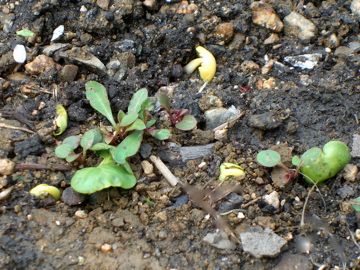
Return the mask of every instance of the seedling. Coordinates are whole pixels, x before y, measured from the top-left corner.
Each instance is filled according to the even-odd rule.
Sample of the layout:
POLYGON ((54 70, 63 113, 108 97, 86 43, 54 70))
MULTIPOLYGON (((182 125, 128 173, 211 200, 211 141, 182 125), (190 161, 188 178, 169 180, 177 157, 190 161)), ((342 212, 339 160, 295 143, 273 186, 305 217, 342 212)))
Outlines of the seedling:
POLYGON ((55 120, 55 123, 58 128, 58 129, 54 134, 55 136, 59 136, 60 135, 66 130, 68 123, 68 117, 66 109, 60 104, 59 103, 56 107, 56 112, 57 116, 55 120))
POLYGON ((292 159, 292 165, 296 166, 296 169, 291 169, 282 163, 280 154, 273 150, 268 150, 260 151, 257 155, 257 160, 259 164, 268 167, 275 167, 282 168, 279 170, 274 169, 272 174, 273 180, 280 184, 285 184, 298 176, 299 172, 303 175, 306 181, 311 184, 319 184, 333 177, 349 163, 351 156, 348 147, 342 141, 330 141, 324 145, 323 150, 317 147, 314 147, 306 151, 301 157, 295 156, 292 159))
POLYGON ((223 182, 224 181, 229 177, 232 176, 240 178, 244 178, 245 177, 245 173, 242 167, 236 164, 232 163, 222 163, 220 166, 220 171, 219 180, 223 182))
POLYGON ((22 29, 18 31, 16 31, 16 34, 19 36, 25 37, 25 38, 29 37, 33 37, 35 34, 30 30, 26 28, 25 28, 23 29, 22 29))
POLYGON ((164 94, 160 94, 159 98, 159 102, 161 106, 168 114, 172 125, 181 130, 186 131, 190 130, 195 128, 197 124, 195 117, 189 114, 187 109, 172 109, 171 107, 169 98, 165 95, 164 94))
POLYGON ((97 167, 89 167, 78 170, 71 179, 71 185, 74 190, 80 193, 89 194, 110 187, 121 187, 127 189, 132 188, 136 183, 136 179, 127 160, 138 152, 143 138, 144 132, 160 140, 164 140, 170 138, 170 131, 166 129, 158 129, 154 127, 156 120, 150 113, 153 107, 153 105, 149 98, 147 89, 143 88, 139 90, 135 93, 130 101, 127 112, 119 111, 117 115, 117 121, 115 121, 110 105, 105 87, 99 83, 94 81, 90 81, 85 84, 86 96, 93 108, 104 116, 112 124, 110 130, 106 128, 95 128, 87 131, 81 136, 71 136, 65 139, 55 150, 55 155, 70 162, 77 160, 84 163, 86 160, 86 155, 89 150, 95 153, 103 159, 97 167), (80 146, 82 150, 77 150, 80 146))
POLYGON ((53 186, 52 186, 45 184, 40 184, 35 187, 31 189, 29 193, 34 196, 37 197, 41 198, 41 199, 46 197, 49 195, 55 199, 55 200, 59 200, 61 195, 61 193, 59 189, 53 186))

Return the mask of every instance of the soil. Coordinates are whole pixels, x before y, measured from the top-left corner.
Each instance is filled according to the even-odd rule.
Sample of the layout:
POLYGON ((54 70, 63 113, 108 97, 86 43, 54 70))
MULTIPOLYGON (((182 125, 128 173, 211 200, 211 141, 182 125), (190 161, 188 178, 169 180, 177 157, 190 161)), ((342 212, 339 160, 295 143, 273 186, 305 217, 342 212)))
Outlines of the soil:
MULTIPOLYGON (((188 108, 198 121, 198 129, 188 132, 173 131, 171 139, 164 143, 147 138, 142 153, 130 159, 139 183, 132 190, 110 189, 87 196, 80 205, 72 206, 61 201, 33 198, 28 191, 39 183, 51 184, 63 190, 69 187, 76 165, 67 171, 37 170, 22 170, 0 178, 0 190, 14 186, 9 196, 0 201, 0 269, 15 269, 316 269, 322 265, 332 269, 360 269, 359 244, 351 236, 360 226, 360 217, 348 202, 360 195, 359 173, 352 182, 339 174, 319 187, 321 193, 314 191, 310 196, 306 211, 305 228, 300 228, 301 212, 310 187, 299 177, 284 188, 277 187, 271 180, 270 171, 258 165, 254 159, 258 151, 286 142, 296 155, 335 138, 351 146, 353 135, 360 133, 359 35, 359 17, 349 0, 303 1, 266 1, 282 21, 293 10, 312 21, 318 30, 310 40, 302 40, 294 34, 284 30, 277 33, 279 40, 269 44, 263 42, 274 32, 253 22, 251 0, 193 1, 120 0, 116 1, 58 1, 54 0, 22 1, 0 1, 0 99, 1 124, 30 129, 33 133, 18 129, 0 128, 0 157, 19 163, 37 163, 49 166, 66 163, 53 155, 56 145, 69 135, 81 134, 92 127, 107 124, 106 119, 95 113, 84 95, 84 83, 89 80, 97 80, 106 86, 113 111, 125 110, 132 95, 139 88, 146 87, 153 96, 161 89, 170 93, 174 108, 188 108), (242 199, 242 205, 230 204, 230 211, 223 216, 236 236, 252 227, 269 228, 288 242, 275 257, 254 258, 238 242, 235 249, 218 249, 203 241, 206 234, 216 232, 216 224, 177 187, 171 187, 157 170, 151 178, 144 174, 139 163, 151 153, 162 157, 171 171, 181 180, 196 186, 214 186, 218 185, 219 167, 222 162, 233 162, 241 165, 247 171, 244 179, 232 179, 242 199), (50 46, 53 29, 63 24, 66 32, 54 43, 63 43, 66 47, 48 54, 54 61, 43 70, 32 72, 13 60, 12 51, 16 44, 26 45, 28 64, 50 46), (196 57, 196 45, 202 45, 213 53, 217 62, 216 76, 201 93, 197 93, 203 83, 196 72, 190 75, 183 73, 183 66, 196 57), (227 130, 226 136, 216 141, 213 131, 206 130, 207 122, 205 111, 220 106, 227 108, 233 105, 244 115, 227 130), (178 147, 215 143, 210 155, 187 161, 170 158, 174 143, 178 147), (69 124, 65 133, 58 137, 52 136, 56 103, 64 104, 69 116, 69 124), (310 69, 295 67, 284 61, 285 57, 304 54, 320 54, 316 66, 310 69), (69 50, 78 47, 96 57, 106 66, 82 63, 69 50), (278 208, 268 204, 261 197, 276 190, 281 203, 278 208), (65 77, 63 67, 70 64, 78 66, 76 77, 65 77), (32 30, 36 37, 26 38, 16 35, 16 31, 24 28, 32 30), (312 248, 305 254, 299 247, 300 239, 309 239, 312 248), (118 60, 121 67, 112 69, 108 62, 118 60), (237 217, 240 210, 245 218, 237 217)), ((360 159, 353 157, 351 163, 359 167, 360 159)), ((223 199, 215 207, 227 202, 223 199)))

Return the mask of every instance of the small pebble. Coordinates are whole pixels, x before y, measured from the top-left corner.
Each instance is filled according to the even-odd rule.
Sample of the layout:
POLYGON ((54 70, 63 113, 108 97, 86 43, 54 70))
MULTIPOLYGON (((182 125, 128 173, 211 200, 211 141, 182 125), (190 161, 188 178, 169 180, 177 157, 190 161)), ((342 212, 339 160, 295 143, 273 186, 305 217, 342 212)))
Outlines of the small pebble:
POLYGON ((357 229, 355 232, 355 236, 357 240, 360 240, 360 229, 357 229))
POLYGON ((75 212, 75 216, 78 218, 83 219, 87 218, 88 215, 87 214, 84 210, 78 210, 75 212))
POLYGON ((276 209, 278 209, 280 205, 279 195, 277 191, 274 191, 269 194, 264 196, 263 197, 264 201, 268 204, 273 206, 276 209))
POLYGON ((149 175, 153 173, 154 166, 153 168, 153 166, 149 161, 145 160, 141 162, 141 165, 145 175, 149 175))
POLYGON ((245 218, 245 217, 244 213, 240 212, 239 212, 237 216, 237 218, 241 220, 245 218))
POLYGON ((104 253, 108 253, 112 252, 112 246, 108 244, 103 244, 100 249, 102 249, 100 250, 104 253))

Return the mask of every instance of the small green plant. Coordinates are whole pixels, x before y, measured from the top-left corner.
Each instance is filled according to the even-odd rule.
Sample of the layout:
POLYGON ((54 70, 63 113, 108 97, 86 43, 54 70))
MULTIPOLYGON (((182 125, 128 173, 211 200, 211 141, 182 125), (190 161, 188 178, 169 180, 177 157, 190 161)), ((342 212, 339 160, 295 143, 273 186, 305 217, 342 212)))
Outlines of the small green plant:
POLYGON ((164 94, 160 94, 159 98, 159 102, 161 106, 168 114, 172 125, 176 127, 177 129, 185 131, 191 130, 195 128, 197 124, 197 122, 194 116, 189 114, 187 109, 172 109, 171 107, 169 98, 165 95, 164 94))
POLYGON ((99 83, 94 81, 90 81, 85 84, 86 96, 93 108, 104 116, 112 125, 111 129, 101 128, 90 129, 81 136, 71 136, 65 139, 55 150, 55 155, 69 162, 78 161, 84 163, 86 160, 87 151, 92 151, 103 159, 97 167, 88 167, 78 170, 71 179, 71 185, 74 190, 80 193, 90 194, 109 187, 121 187, 127 189, 132 188, 136 183, 136 179, 128 162, 127 159, 135 155, 139 150, 144 134, 148 134, 160 140, 168 139, 171 135, 169 130, 155 128, 156 119, 152 116, 150 112, 153 108, 153 104, 148 96, 148 91, 144 88, 138 90, 131 99, 126 113, 122 111, 118 112, 116 122, 113 116, 105 87, 99 83), (81 152, 77 149, 81 147, 81 152))
POLYGON ((314 147, 308 150, 300 157, 296 156, 292 157, 292 165, 296 166, 296 169, 289 169, 281 160, 281 155, 277 152, 273 150, 268 150, 260 151, 257 155, 257 162, 261 165, 267 167, 280 167, 282 170, 277 172, 276 177, 281 179, 284 185, 298 176, 299 172, 303 175, 306 181, 311 184, 319 184, 334 176, 348 164, 351 158, 349 149, 346 144, 340 141, 330 141, 324 145, 323 149, 316 147, 314 147))

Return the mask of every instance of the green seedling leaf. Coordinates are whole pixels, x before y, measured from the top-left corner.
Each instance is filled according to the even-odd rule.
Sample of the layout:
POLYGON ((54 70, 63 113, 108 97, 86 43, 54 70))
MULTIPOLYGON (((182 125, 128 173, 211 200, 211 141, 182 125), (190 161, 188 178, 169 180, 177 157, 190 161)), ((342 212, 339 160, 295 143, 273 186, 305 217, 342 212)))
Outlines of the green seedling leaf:
POLYGON ((187 131, 191 130, 196 127, 197 123, 197 122, 194 116, 190 115, 185 115, 181 121, 174 126, 180 130, 187 131))
POLYGON ((84 152, 85 152, 93 146, 93 145, 101 142, 103 138, 102 134, 99 129, 95 128, 96 129, 87 130, 89 131, 85 132, 81 139, 80 144, 82 147, 84 152))
POLYGON ((111 151, 113 158, 116 162, 120 164, 124 164, 126 162, 126 158, 130 157, 136 154, 138 151, 140 147, 143 135, 143 131, 134 131, 123 140, 116 148, 111 151))
POLYGON ((301 158, 298 156, 293 156, 292 159, 292 165, 298 167, 301 163, 301 158))
POLYGON ((130 174, 133 174, 133 172, 128 162, 124 161, 126 162, 122 165, 126 171, 130 174))
POLYGON ((126 114, 121 110, 120 109, 117 115, 118 122, 120 123, 126 114))
POLYGON ((150 128, 152 126, 156 123, 156 119, 152 118, 154 119, 147 120, 149 121, 146 123, 146 128, 150 128))
POLYGON ((111 164, 104 164, 97 167, 91 167, 82 169, 77 171, 74 175, 71 180, 71 187, 77 192, 85 194, 91 194, 106 188, 113 187, 120 187, 125 189, 129 189, 135 186, 136 182, 136 179, 134 175, 130 173, 122 166, 111 164))
POLYGON ((170 103, 170 99, 164 94, 160 94, 159 97, 159 102, 161 106, 167 110, 170 110, 171 106, 170 103))
POLYGON ((143 104, 148 98, 148 90, 145 88, 141 88, 133 95, 129 103, 128 109, 128 113, 132 112, 133 113, 139 113, 141 109, 143 104))
POLYGON ((79 146, 80 141, 80 137, 78 136, 70 136, 63 140, 62 144, 58 145, 55 150, 55 155, 60 158, 66 158, 71 154, 72 154, 75 149, 79 146))
POLYGON ((170 138, 171 134, 169 130, 167 129, 154 129, 156 130, 149 131, 150 135, 159 140, 165 140, 169 138, 170 138))
POLYGON ((34 32, 33 32, 30 30, 26 28, 25 28, 23 29, 22 29, 16 32, 17 35, 20 36, 27 38, 27 37, 31 37, 35 35, 34 32))
POLYGON ((137 113, 133 113, 131 112, 123 116, 121 120, 119 125, 121 126, 119 127, 125 127, 130 125, 138 118, 138 114, 137 113))
POLYGON ((356 212, 360 212, 360 197, 359 197, 355 198, 355 199, 351 201, 351 205, 356 212))
POLYGON ((57 136, 61 135, 66 129, 68 124, 68 117, 66 109, 60 104, 59 103, 56 107, 56 112, 57 116, 55 120, 56 125, 58 128, 56 132, 54 132, 54 135, 57 136))
POLYGON ((350 151, 346 144, 340 141, 333 141, 329 141, 329 142, 325 144, 322 150, 316 147, 312 148, 307 151, 302 155, 302 159, 303 163, 300 168, 301 173, 305 176, 305 180, 309 183, 312 184, 316 183, 317 184, 325 181, 333 177, 349 163, 351 159, 350 151))
POLYGON ((321 155, 322 151, 321 149, 317 147, 314 147, 308 150, 303 154, 301 158, 303 162, 303 166, 307 166, 315 162, 316 162, 321 155))
POLYGON ((55 155, 60 158, 64 159, 72 153, 73 153, 74 149, 69 145, 65 144, 61 144, 55 148, 55 155))
POLYGON ((108 150, 113 149, 116 147, 105 143, 97 143, 93 145, 93 146, 89 149, 93 151, 97 151, 108 150))
POLYGON ((232 163, 222 163, 220 166, 220 172, 219 179, 220 181, 224 181, 231 176, 237 177, 242 179, 245 177, 245 173, 242 167, 236 164, 232 163))
POLYGON ((71 153, 65 158, 66 161, 70 163, 76 160, 80 155, 81 154, 71 153))
POLYGON ((143 103, 141 107, 141 111, 152 111, 154 108, 154 103, 149 99, 151 98, 147 98, 143 103))
POLYGON ((141 119, 136 119, 135 122, 132 123, 126 130, 126 132, 134 130, 142 130, 146 129, 146 127, 144 123, 141 119))
POLYGON ((256 159, 259 164, 265 167, 273 167, 280 163, 281 161, 281 157, 279 153, 275 151, 271 150, 263 150, 258 153, 256 159))
POLYGON ((43 198, 47 197, 48 195, 52 196, 55 200, 59 200, 61 196, 61 193, 59 189, 53 186, 52 186, 45 184, 40 184, 36 186, 29 191, 30 194, 36 197, 43 198))
POLYGON ((114 119, 112 113, 106 90, 106 88, 101 84, 95 81, 90 81, 85 84, 86 94, 86 98, 90 101, 90 105, 96 110, 108 119, 114 128, 116 124, 114 119))

